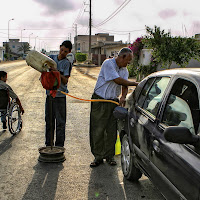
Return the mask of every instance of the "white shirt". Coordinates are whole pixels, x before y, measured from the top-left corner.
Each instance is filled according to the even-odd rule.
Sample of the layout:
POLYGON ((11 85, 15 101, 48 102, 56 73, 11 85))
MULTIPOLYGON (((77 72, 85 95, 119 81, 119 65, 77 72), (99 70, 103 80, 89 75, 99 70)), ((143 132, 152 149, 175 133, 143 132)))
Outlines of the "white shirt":
POLYGON ((118 98, 121 93, 121 85, 116 84, 113 80, 120 77, 127 80, 129 75, 128 71, 126 67, 121 67, 120 69, 117 65, 115 58, 111 59, 108 59, 103 62, 99 75, 97 81, 94 91, 97 95, 105 99, 114 99, 118 98))

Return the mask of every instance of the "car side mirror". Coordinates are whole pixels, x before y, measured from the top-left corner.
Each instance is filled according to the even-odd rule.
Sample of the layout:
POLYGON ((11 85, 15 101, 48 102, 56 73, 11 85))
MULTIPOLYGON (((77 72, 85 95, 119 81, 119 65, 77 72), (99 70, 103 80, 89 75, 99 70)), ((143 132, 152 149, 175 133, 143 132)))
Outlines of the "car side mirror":
POLYGON ((164 131, 164 136, 167 141, 180 144, 191 144, 193 145, 200 141, 200 137, 198 135, 194 135, 190 132, 188 128, 184 127, 170 126, 172 127, 167 127, 164 131))
POLYGON ((116 119, 125 119, 128 114, 128 113, 127 109, 126 109, 122 107, 118 106, 114 109, 113 114, 116 119))

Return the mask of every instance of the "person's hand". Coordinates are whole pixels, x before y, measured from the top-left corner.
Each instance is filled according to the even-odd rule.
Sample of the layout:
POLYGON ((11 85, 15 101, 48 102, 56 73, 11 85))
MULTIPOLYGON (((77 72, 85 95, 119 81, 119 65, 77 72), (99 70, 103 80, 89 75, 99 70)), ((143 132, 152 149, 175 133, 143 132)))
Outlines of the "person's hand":
POLYGON ((48 69, 51 71, 56 71, 58 70, 54 67, 52 66, 48 69))
POLYGON ((119 101, 119 105, 123 107, 125 106, 126 102, 126 101, 125 97, 121 96, 119 101))
POLYGON ((139 83, 139 82, 134 82, 136 83, 136 87, 139 83))
POLYGON ((20 109, 20 111, 22 114, 23 115, 24 114, 24 110, 22 106, 20 109))

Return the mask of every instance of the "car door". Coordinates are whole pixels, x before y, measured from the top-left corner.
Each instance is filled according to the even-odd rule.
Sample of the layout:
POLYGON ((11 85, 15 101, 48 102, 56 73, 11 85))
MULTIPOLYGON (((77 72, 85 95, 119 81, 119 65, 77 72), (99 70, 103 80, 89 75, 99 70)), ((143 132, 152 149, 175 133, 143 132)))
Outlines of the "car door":
POLYGON ((192 134, 198 134, 199 130, 200 117, 199 110, 199 104, 198 91, 196 86, 192 81, 186 80, 182 78, 178 78, 174 83, 168 95, 162 105, 162 111, 160 114, 160 119, 152 135, 150 140, 152 151, 151 149, 150 159, 153 164, 160 170, 162 178, 167 183, 166 190, 167 191, 169 186, 171 189, 171 194, 164 192, 166 196, 171 196, 171 198, 182 199, 188 199, 192 200, 196 199, 200 199, 199 195, 200 187, 200 157, 199 153, 200 151, 199 147, 195 147, 191 145, 171 143, 166 141, 163 135, 164 129, 169 126, 174 126, 187 127, 192 134))
MULTIPOLYGON (((156 77, 158 78, 153 77, 148 80, 143 88, 139 97, 136 104, 136 116, 135 118, 133 117, 136 122, 136 123, 129 123, 131 124, 130 129, 132 134, 132 140, 137 147, 139 156, 141 159, 141 166, 147 175, 149 173, 153 170, 151 169, 150 171, 151 166, 149 165, 150 149, 151 148, 150 143, 151 135, 152 135, 155 128, 157 119, 156 118, 157 114, 159 110, 160 103, 165 93, 164 93, 167 87, 168 83, 170 79, 169 77, 156 77)), ((131 118, 130 121, 131 122, 131 118)))

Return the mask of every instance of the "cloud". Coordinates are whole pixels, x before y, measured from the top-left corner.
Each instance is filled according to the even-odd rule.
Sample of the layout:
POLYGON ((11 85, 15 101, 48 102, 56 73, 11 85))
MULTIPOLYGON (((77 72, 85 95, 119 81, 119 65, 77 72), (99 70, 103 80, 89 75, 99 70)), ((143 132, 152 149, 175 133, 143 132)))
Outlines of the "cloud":
POLYGON ((45 9, 44 15, 58 15, 66 11, 70 11, 74 9, 75 9, 75 5, 73 0, 33 0, 43 6, 45 9))
POLYGON ((157 14, 163 19, 165 19, 173 17, 177 15, 177 12, 174 10, 170 9, 166 9, 161 11, 157 14))

